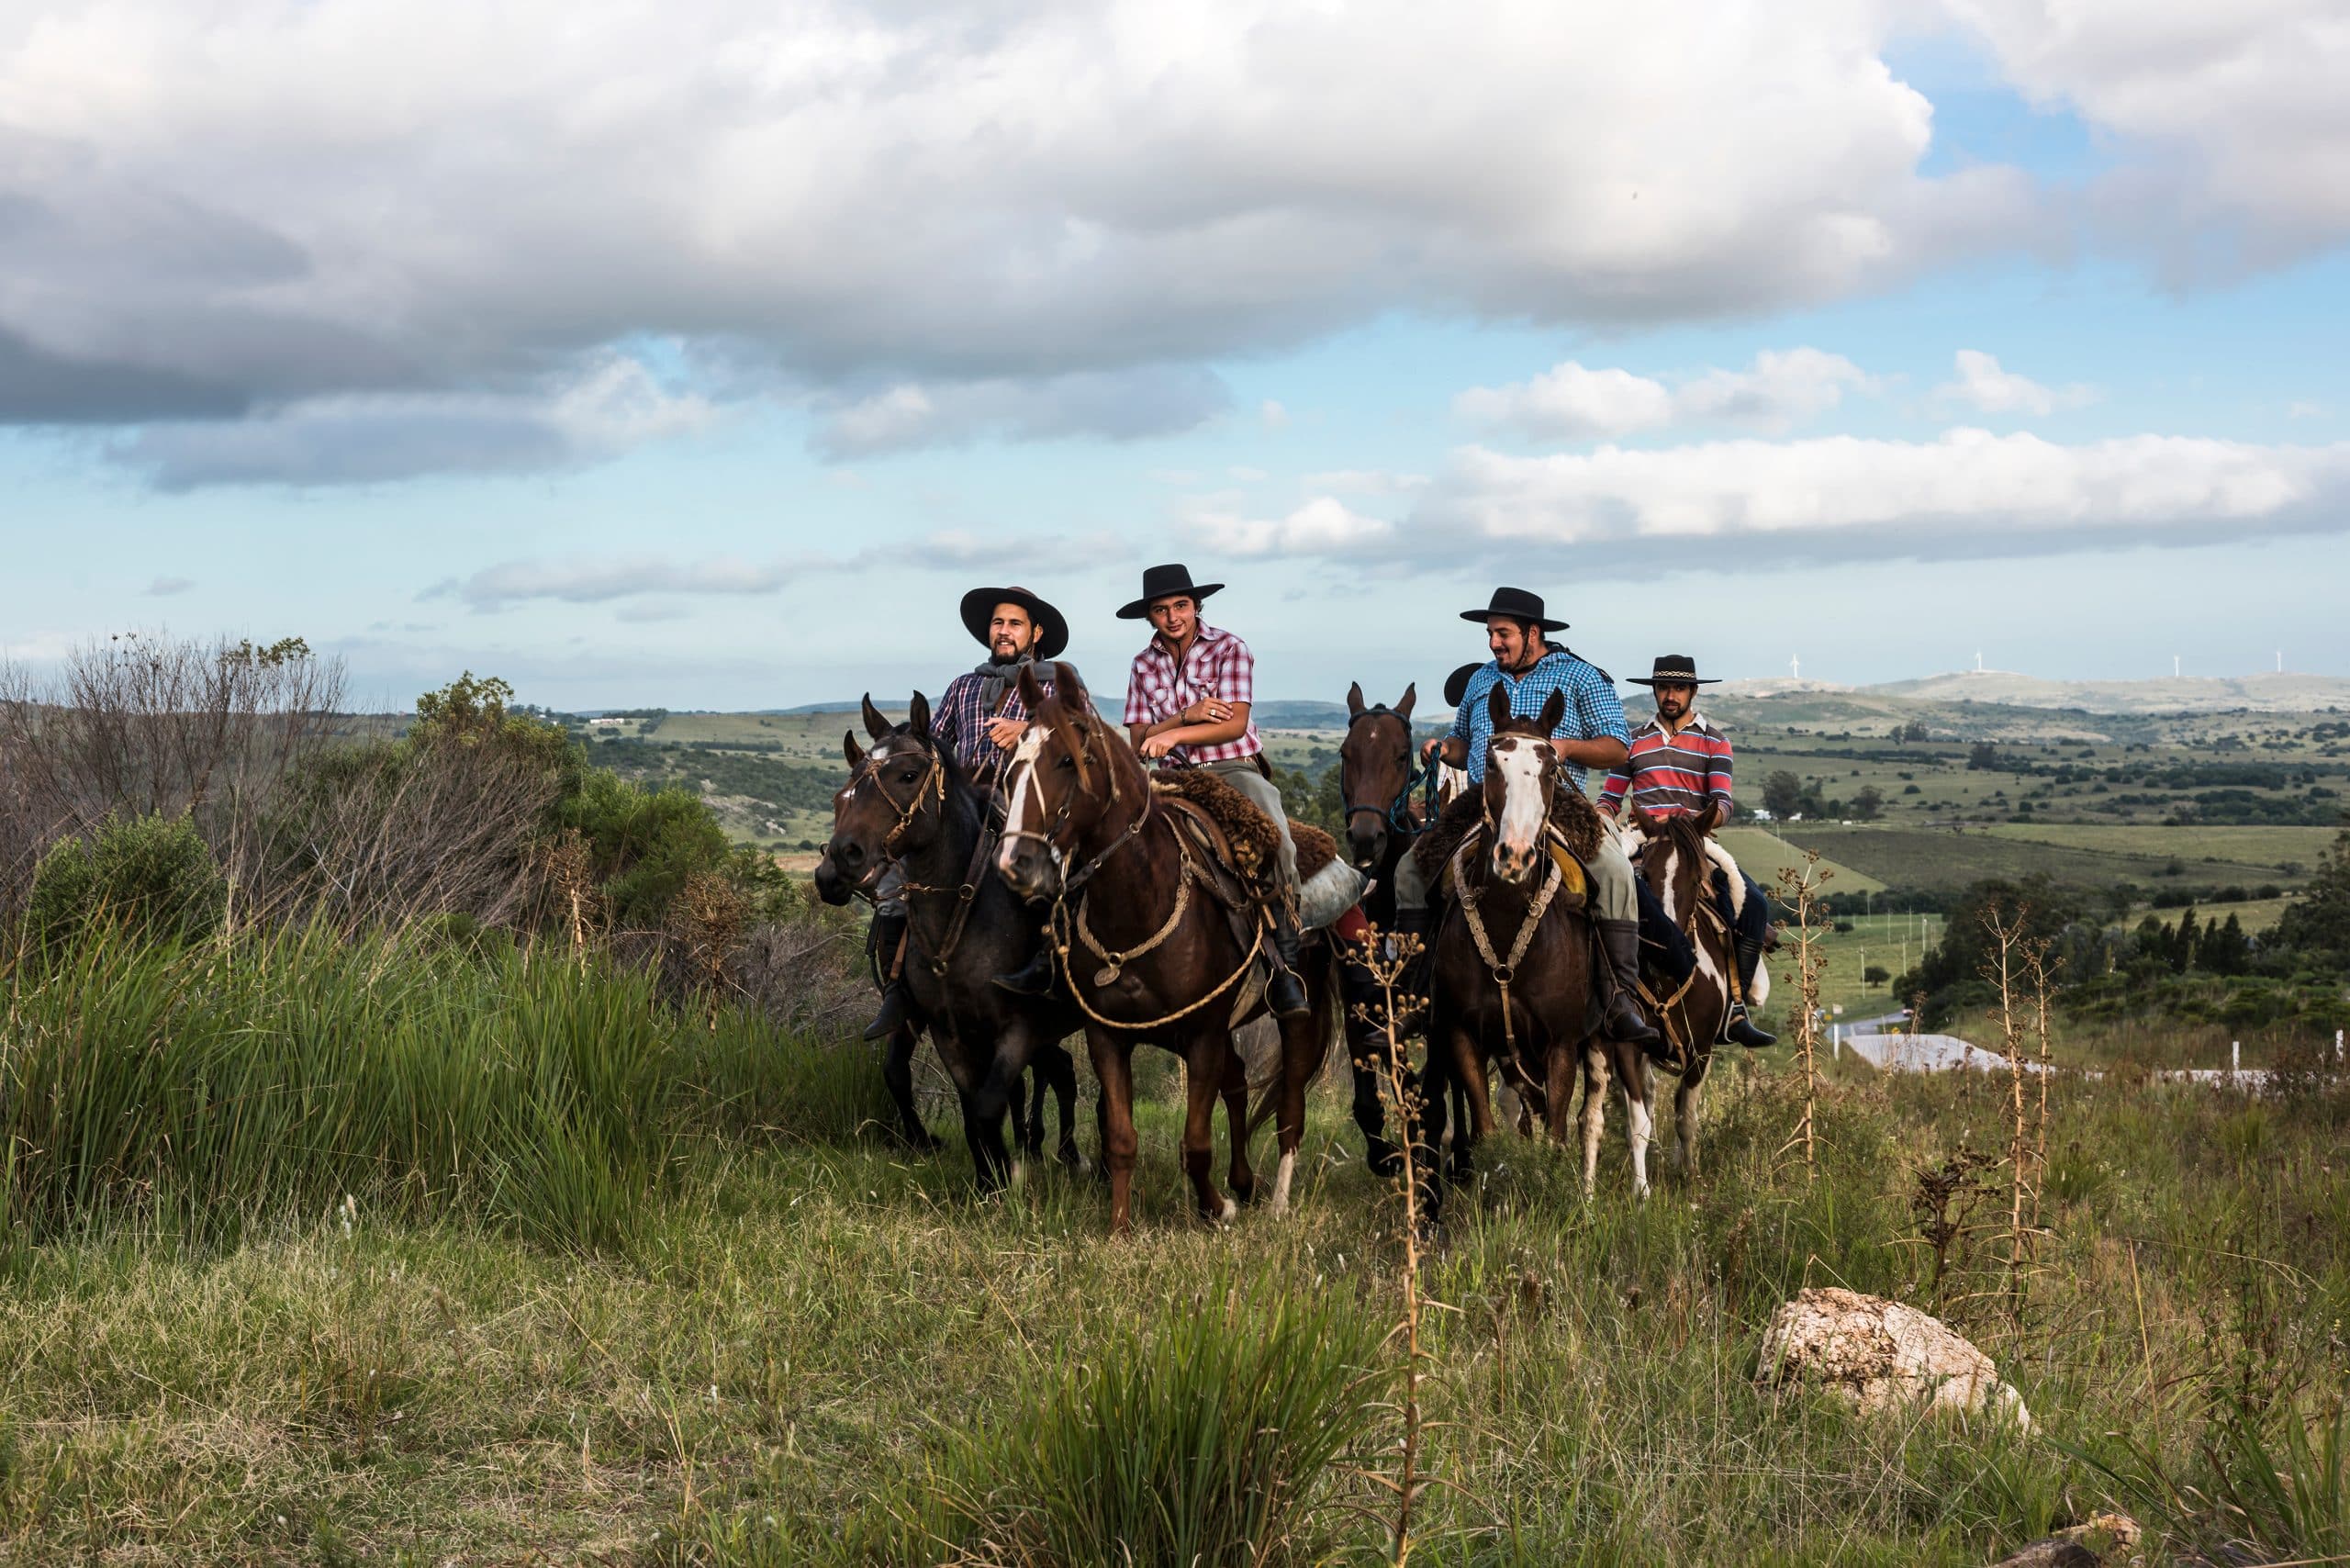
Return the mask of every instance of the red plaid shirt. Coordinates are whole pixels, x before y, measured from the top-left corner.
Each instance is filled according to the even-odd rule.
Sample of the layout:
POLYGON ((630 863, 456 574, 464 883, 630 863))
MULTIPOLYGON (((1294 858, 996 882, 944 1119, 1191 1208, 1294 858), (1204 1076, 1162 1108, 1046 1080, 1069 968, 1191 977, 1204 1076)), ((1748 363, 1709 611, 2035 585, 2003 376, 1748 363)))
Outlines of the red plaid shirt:
MULTIPOLYGON (((1253 703, 1253 657, 1244 641, 1235 634, 1202 623, 1181 669, 1156 635, 1133 660, 1124 713, 1126 725, 1142 726, 1175 718, 1194 702, 1211 698, 1233 704, 1253 703)), ((1212 746, 1177 746, 1163 759, 1162 766, 1207 763, 1243 758, 1259 754, 1264 749, 1252 719, 1241 736, 1212 746)))

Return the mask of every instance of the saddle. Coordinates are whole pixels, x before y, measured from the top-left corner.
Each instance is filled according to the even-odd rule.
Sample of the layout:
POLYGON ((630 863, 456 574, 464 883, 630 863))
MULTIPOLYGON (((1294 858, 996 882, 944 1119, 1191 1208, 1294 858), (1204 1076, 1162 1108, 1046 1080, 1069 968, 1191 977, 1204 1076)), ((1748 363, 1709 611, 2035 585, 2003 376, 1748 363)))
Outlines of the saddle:
MULTIPOLYGON (((1215 775, 1201 770, 1167 770, 1153 776, 1154 795, 1169 812, 1214 876, 1216 896, 1234 913, 1281 898, 1276 868, 1278 839, 1270 820, 1254 802, 1215 775)), ((1288 822, 1301 884, 1297 910, 1301 930, 1319 929, 1352 908, 1360 897, 1364 879, 1341 858, 1335 837, 1319 828, 1291 817, 1288 822)))
MULTIPOLYGON (((1742 913, 1745 897, 1745 878, 1734 857, 1715 836, 1708 834, 1704 837, 1704 848, 1709 863, 1725 877, 1733 918, 1742 913)), ((1637 861, 1647 843, 1646 836, 1629 825, 1619 824, 1614 828, 1620 846, 1628 858, 1637 861)))

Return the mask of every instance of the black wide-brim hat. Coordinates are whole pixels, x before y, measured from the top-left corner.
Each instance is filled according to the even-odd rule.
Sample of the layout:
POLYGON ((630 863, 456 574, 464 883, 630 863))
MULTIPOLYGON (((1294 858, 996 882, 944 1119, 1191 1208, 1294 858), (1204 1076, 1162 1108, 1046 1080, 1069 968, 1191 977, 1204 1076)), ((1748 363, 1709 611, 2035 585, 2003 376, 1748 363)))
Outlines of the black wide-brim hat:
POLYGON ((1028 612, 1041 632, 1033 656, 1041 661, 1053 659, 1066 648, 1069 635, 1067 622, 1059 610, 1027 588, 1015 586, 975 588, 961 598, 960 615, 967 629, 981 645, 991 649, 990 628, 995 606, 1008 602, 1017 604, 1028 612))
POLYGON ((1461 619, 1482 624, 1497 616, 1535 622, 1546 633, 1569 629, 1566 622, 1547 618, 1543 600, 1539 596, 1520 588, 1503 587, 1495 589, 1488 607, 1461 612, 1461 619))
POLYGON ((1460 666, 1449 675, 1444 684, 1444 700, 1448 706, 1458 708, 1465 697, 1467 686, 1477 671, 1485 666, 1482 664, 1472 663, 1460 666))
POLYGON ((1176 597, 1190 597, 1196 602, 1203 600, 1225 586, 1222 583, 1193 584, 1186 566, 1180 564, 1166 564, 1147 567, 1144 573, 1141 596, 1116 610, 1117 618, 1134 620, 1147 618, 1150 604, 1157 599, 1176 597))
POLYGON ((1694 658, 1684 655, 1659 655, 1655 660, 1651 676, 1647 678, 1626 678, 1627 683, 1652 687, 1664 684, 1691 685, 1718 684, 1720 678, 1701 678, 1696 675, 1694 658))

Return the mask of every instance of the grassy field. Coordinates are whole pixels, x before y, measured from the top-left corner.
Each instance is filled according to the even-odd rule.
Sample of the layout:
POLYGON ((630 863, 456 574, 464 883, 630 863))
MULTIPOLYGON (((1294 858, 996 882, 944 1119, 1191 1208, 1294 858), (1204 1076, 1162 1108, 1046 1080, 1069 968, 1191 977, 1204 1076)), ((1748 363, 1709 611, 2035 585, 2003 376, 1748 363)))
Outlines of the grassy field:
MULTIPOLYGON (((1777 872, 1782 868, 1800 868, 1806 862, 1802 846, 1758 827, 1730 827, 1721 831, 1718 836, 1744 871, 1775 897, 1778 891, 1777 872)), ((1825 884, 1830 892, 1883 892, 1886 884, 1824 854, 1818 865, 1821 871, 1832 874, 1832 880, 1825 884)))
POLYGON ((2184 826, 2009 823, 1986 825, 1980 831, 1995 837, 2144 859, 2181 857, 2199 866, 2214 865, 2253 872, 2286 872, 2298 876, 2320 859, 2339 831, 2330 827, 2197 825, 2184 826))
MULTIPOLYGON (((865 1134, 698 1140, 644 1205, 627 1247, 589 1256, 531 1247, 456 1216, 424 1222, 375 1205, 259 1215, 233 1248, 177 1246, 129 1225, 7 1250, 1 1308, 0 1539, 20 1562, 207 1562, 572 1561, 721 1563, 1006 1561, 1023 1499, 987 1492, 990 1477, 1038 1473, 1035 1450, 1002 1446, 1112 1366, 1152 1362, 1180 1326, 1206 1312, 1265 1322, 1280 1303, 1326 1315, 1324 1355, 1390 1391, 1395 1359, 1377 1347, 1397 1303, 1395 1201, 1353 1158, 1357 1138, 1321 1101, 1293 1218, 1254 1214, 1218 1232, 1182 1217, 1164 1094, 1147 1105, 1140 1233, 1113 1245, 1091 1182, 1040 1172, 1002 1200, 975 1202, 961 1156, 910 1160, 865 1134)), ((1964 1146, 1994 1147, 1998 1103, 1978 1081, 1877 1080, 1847 1065, 1826 1086, 1817 1180, 1784 1147, 1798 1110, 1783 1064, 1729 1063, 1710 1092, 1706 1177, 1633 1204, 1614 1134, 1600 1194, 1586 1205, 1561 1150, 1501 1139, 1426 1271, 1429 1470, 1416 1555, 1437 1562, 1977 1563, 2117 1500, 2146 1518, 2157 1488, 2102 1474, 2084 1454, 2132 1472, 2122 1440, 2199 1480, 2198 1443, 2241 1401, 2272 1429, 2338 1386, 2324 1337, 2350 1303, 2350 1177, 2332 1157, 2341 1107, 2261 1107, 2234 1095, 2066 1088, 2052 1141, 2046 1228, 2020 1326, 1992 1295, 1997 1247, 1964 1238, 1938 1290, 1908 1206, 1917 1173, 1964 1146), (1804 1283, 1841 1282, 1936 1305, 1995 1354, 2034 1413, 2034 1435, 1951 1418, 1856 1419, 1829 1397, 1757 1385, 1757 1336, 1774 1306, 1804 1283)), ((1339 1466, 1306 1477, 1270 1536, 1280 1561, 1364 1561, 1380 1548, 1379 1493, 1339 1466)), ((1384 1465, 1391 1416, 1346 1406, 1353 1463, 1384 1465)), ((1153 1432, 1093 1432, 1102 1452, 1147 1445, 1153 1432)))

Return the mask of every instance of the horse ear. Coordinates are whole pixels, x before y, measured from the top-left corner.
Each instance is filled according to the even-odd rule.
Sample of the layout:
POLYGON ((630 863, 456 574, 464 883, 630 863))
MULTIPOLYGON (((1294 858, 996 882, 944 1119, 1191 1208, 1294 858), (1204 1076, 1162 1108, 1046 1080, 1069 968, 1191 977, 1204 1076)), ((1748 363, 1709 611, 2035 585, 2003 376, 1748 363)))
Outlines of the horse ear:
POLYGON ((1498 730, 1507 723, 1512 717, 1509 694, 1503 683, 1497 679, 1489 689, 1488 711, 1491 728, 1498 730))
POLYGON ((862 697, 862 716, 869 735, 876 740, 885 739, 891 733, 891 726, 872 701, 869 692, 862 697))
POLYGON ((1033 664, 1023 663, 1019 667, 1016 682, 1018 691, 1024 708, 1033 714, 1045 700, 1041 686, 1035 677, 1033 664))
POLYGON ((862 767, 866 755, 864 748, 859 745, 852 731, 844 731, 844 755, 853 772, 862 767))
POLYGON ((1393 710, 1398 717, 1408 722, 1416 702, 1416 683, 1407 686, 1406 689, 1393 710))
POLYGON ((1347 701, 1350 718, 1360 717, 1366 706, 1361 688, 1359 682, 1350 684, 1347 696, 1347 701))
POLYGON ((1066 710, 1080 715, 1091 712, 1090 695, 1075 666, 1057 660, 1053 666, 1056 698, 1066 710))
POLYGON ((917 689, 912 696, 909 711, 909 725, 913 735, 926 743, 930 740, 931 709, 925 695, 917 689))
POLYGON ((1540 734, 1547 737, 1552 735, 1563 720, 1565 711, 1565 692, 1554 688, 1543 705, 1539 722, 1540 734))

